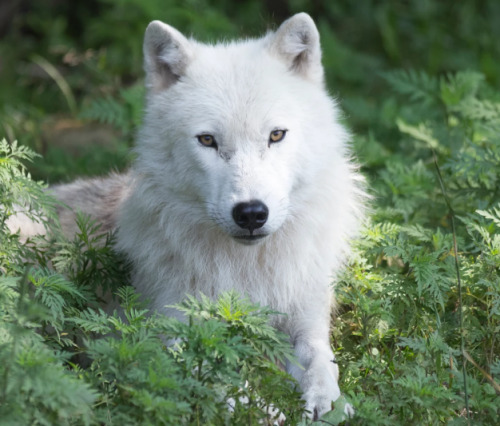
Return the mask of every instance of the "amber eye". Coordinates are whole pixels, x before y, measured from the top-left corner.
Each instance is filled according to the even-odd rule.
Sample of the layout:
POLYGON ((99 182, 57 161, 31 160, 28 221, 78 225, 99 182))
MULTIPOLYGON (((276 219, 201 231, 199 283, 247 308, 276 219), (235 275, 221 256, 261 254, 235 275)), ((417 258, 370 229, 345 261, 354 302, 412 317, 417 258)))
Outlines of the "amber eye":
POLYGON ((198 141, 204 146, 213 148, 217 148, 217 144, 214 137, 212 135, 208 134, 202 134, 197 136, 198 141))
POLYGON ((285 130, 274 130, 270 133, 269 140, 269 144, 279 142, 284 139, 285 136, 287 131, 285 130))

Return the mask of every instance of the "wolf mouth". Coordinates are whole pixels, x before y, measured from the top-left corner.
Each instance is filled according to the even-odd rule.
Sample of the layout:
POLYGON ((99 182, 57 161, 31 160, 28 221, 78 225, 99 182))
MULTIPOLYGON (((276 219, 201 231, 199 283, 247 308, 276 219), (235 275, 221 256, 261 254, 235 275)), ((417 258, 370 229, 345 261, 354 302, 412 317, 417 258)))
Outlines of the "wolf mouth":
POLYGON ((252 245, 250 244, 255 244, 269 235, 267 234, 260 234, 258 235, 242 235, 234 236, 233 238, 239 242, 243 244, 252 245))

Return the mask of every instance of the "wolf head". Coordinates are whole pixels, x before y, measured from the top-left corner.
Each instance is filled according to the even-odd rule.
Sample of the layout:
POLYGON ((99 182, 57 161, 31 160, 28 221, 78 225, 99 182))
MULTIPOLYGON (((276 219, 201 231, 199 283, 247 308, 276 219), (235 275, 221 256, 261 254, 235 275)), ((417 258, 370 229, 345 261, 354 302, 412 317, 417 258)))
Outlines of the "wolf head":
POLYGON ((144 125, 140 133, 136 170, 148 183, 157 200, 184 217, 185 223, 213 227, 241 243, 253 244, 282 229, 285 223, 308 218, 321 206, 311 204, 309 200, 328 199, 329 186, 335 186, 335 176, 344 166, 344 145, 348 135, 337 122, 335 105, 324 89, 319 34, 310 16, 302 12, 284 22, 277 31, 259 39, 207 45, 186 38, 174 28, 159 21, 152 22, 146 30, 144 48, 147 94, 147 104, 144 125), (176 206, 168 205, 174 195, 176 206))

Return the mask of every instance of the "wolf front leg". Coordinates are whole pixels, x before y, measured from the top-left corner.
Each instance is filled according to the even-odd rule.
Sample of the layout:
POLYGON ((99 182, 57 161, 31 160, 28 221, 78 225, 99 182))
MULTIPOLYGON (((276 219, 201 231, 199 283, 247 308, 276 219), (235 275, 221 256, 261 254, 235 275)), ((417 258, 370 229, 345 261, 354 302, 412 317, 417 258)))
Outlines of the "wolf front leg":
MULTIPOLYGON (((329 330, 328 321, 313 321, 309 318, 300 320, 297 328, 291 328, 298 331, 292 338, 296 357, 299 365, 291 363, 287 364, 287 370, 300 384, 306 404, 306 408, 309 412, 309 416, 316 420, 320 418, 323 414, 332 409, 332 405, 341 395, 338 383, 339 372, 337 364, 329 342, 329 330)), ((347 417, 353 416, 354 411, 351 405, 347 404, 344 411, 347 417)))

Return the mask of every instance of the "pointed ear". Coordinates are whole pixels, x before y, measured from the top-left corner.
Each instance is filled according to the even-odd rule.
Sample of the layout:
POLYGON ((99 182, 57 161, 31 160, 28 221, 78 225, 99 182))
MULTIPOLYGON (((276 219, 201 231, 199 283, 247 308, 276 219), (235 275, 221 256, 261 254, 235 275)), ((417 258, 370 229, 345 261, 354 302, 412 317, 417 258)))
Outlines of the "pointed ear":
POLYGON ((191 43, 178 31, 174 28, 159 21, 152 21, 146 29, 143 47, 144 57, 144 66, 146 73, 146 86, 151 91, 156 92, 167 88, 177 81, 184 73, 192 57, 192 50, 191 43))
POLYGON ((323 81, 323 68, 321 64, 321 56, 320 39, 318 31, 311 17, 305 13, 298 13, 285 21, 271 37, 270 46, 270 51, 288 64, 290 70, 308 79, 319 83, 323 81))

